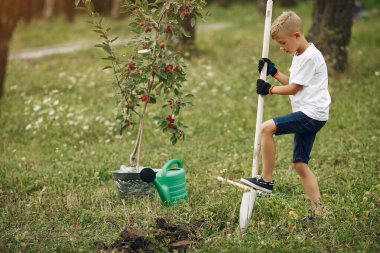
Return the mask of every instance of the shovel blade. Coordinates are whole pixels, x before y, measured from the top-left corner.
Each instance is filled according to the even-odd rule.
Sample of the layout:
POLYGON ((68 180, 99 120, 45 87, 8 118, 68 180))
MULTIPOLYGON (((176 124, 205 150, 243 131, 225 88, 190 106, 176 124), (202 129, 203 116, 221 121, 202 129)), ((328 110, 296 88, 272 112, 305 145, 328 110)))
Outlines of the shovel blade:
POLYGON ((255 202, 257 190, 251 189, 250 191, 246 192, 243 193, 242 202, 241 201, 239 222, 240 230, 243 233, 245 233, 248 227, 250 219, 251 219, 253 207, 255 202))

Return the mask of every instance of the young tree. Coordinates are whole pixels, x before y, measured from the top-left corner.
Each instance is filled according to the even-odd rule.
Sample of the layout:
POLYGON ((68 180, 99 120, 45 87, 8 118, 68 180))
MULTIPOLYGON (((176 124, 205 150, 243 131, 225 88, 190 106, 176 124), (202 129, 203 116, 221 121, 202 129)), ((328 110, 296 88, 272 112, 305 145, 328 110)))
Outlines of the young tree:
POLYGON ((347 47, 350 41, 354 10, 355 0, 336 0, 332 1, 328 0, 314 0, 313 13, 312 15, 313 19, 311 28, 308 35, 308 39, 313 42, 319 47, 326 57, 327 61, 332 64, 334 70, 341 73, 347 69, 347 57, 348 59, 347 47))
MULTIPOLYGON (((201 10, 204 5, 204 0, 158 0, 154 1, 142 0, 132 2, 125 0, 125 10, 128 14, 130 21, 128 28, 134 35, 126 45, 130 51, 129 53, 121 52, 112 43, 119 37, 111 38, 109 34, 111 29, 102 26, 102 18, 97 19, 98 14, 94 12, 91 0, 81 0, 88 10, 90 15, 94 18, 92 22, 95 32, 99 34, 103 42, 95 46, 102 48, 107 55, 101 59, 107 60, 107 64, 103 69, 111 69, 114 76, 112 85, 115 89, 115 95, 117 99, 119 111, 117 118, 120 123, 120 133, 137 125, 138 129, 135 146, 130 156, 130 163, 131 167, 139 168, 140 153, 145 119, 147 115, 147 107, 156 104, 161 104, 166 111, 167 115, 154 117, 159 127, 164 133, 169 133, 172 144, 176 144, 178 140, 184 140, 185 136, 183 129, 185 127, 180 116, 181 109, 192 104, 188 101, 192 94, 182 94, 183 84, 186 80, 186 65, 178 54, 173 42, 181 35, 189 36, 181 24, 186 17, 191 17, 190 25, 194 26, 198 17, 202 18, 201 10)), ((76 0, 78 5, 80 0, 76 0)))

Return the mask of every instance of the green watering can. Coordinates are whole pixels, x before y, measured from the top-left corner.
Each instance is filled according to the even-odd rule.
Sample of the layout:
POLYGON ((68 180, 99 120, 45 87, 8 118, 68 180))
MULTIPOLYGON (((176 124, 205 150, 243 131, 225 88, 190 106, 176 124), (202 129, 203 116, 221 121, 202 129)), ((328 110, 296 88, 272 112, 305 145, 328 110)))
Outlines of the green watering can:
POLYGON ((179 202, 183 200, 187 200, 188 194, 186 188, 185 172, 181 160, 174 159, 169 161, 164 165, 163 169, 156 173, 152 169, 148 168, 144 168, 140 173, 140 177, 143 181, 148 182, 153 182, 154 185, 158 193, 160 198, 164 204, 169 206, 174 203, 179 202), (179 166, 175 168, 170 168, 170 167, 175 164, 179 166))

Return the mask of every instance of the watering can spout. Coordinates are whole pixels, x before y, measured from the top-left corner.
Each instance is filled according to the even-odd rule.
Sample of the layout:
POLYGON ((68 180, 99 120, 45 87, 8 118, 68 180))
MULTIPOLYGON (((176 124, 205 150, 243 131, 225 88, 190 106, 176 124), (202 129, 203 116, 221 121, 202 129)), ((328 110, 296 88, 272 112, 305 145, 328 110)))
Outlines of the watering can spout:
POLYGON ((166 185, 164 185, 160 184, 156 179, 153 183, 159 195, 159 196, 163 203, 165 203, 165 204, 170 202, 170 198, 169 187, 166 185))

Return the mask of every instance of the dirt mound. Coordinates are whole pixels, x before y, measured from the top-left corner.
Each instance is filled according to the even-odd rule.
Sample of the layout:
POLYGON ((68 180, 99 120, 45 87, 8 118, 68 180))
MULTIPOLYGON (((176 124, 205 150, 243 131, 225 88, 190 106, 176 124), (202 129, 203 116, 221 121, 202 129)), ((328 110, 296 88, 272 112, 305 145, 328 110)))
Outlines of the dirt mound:
POLYGON ((185 252, 190 246, 195 244, 196 239, 195 234, 197 230, 201 227, 201 223, 188 225, 178 225, 169 223, 165 218, 156 218, 156 228, 143 229, 129 226, 125 227, 115 242, 108 246, 100 242, 96 243, 97 249, 104 251, 110 251, 115 250, 127 253, 132 252, 154 252, 167 251, 171 252, 174 250, 181 252, 185 252))

